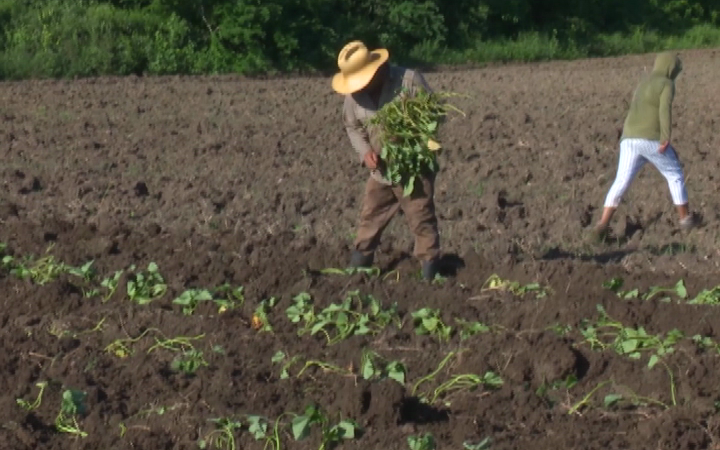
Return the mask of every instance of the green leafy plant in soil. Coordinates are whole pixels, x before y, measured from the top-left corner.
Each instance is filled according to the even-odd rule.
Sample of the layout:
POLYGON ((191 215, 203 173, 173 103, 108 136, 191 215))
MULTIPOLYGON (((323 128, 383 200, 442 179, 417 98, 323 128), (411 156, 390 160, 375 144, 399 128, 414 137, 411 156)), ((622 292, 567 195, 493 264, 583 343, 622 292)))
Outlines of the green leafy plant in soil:
POLYGON ((387 361, 375 352, 366 349, 362 351, 360 371, 365 380, 388 378, 392 379, 404 386, 406 379, 406 367, 401 361, 387 361))
POLYGON ((100 284, 106 291, 106 293, 103 298, 104 302, 108 301, 116 292, 120 282, 120 280, 124 272, 123 270, 118 270, 113 273, 112 277, 111 275, 103 279, 100 284))
POLYGON ((222 314, 223 312, 241 307, 244 303, 244 289, 242 286, 234 287, 227 283, 213 290, 205 289, 189 289, 173 300, 173 303, 182 307, 183 314, 188 315, 192 315, 195 311, 201 302, 213 302, 218 308, 218 313, 222 314))
POLYGON ((253 314, 251 322, 252 328, 260 332, 273 332, 273 328, 269 318, 269 315, 277 304, 278 300, 275 296, 261 301, 256 308, 253 314))
POLYGON ((578 378, 573 374, 567 376, 564 380, 556 380, 551 382, 545 381, 536 389, 535 393, 549 408, 553 408, 558 402, 558 401, 553 394, 559 391, 565 390, 564 395, 569 397, 569 393, 568 391, 578 384, 578 378))
POLYGON ((480 322, 476 321, 471 322, 463 319, 456 318, 455 321, 457 325, 456 329, 462 341, 466 340, 478 334, 491 332, 491 327, 480 322))
POLYGON ((404 91, 392 101, 384 105, 369 121, 369 125, 379 128, 383 138, 383 144, 380 156, 385 167, 385 177, 395 185, 401 185, 405 196, 409 196, 414 192, 416 180, 422 175, 437 172, 438 168, 437 154, 441 147, 437 140, 438 129, 445 116, 452 110, 463 113, 444 99, 457 94, 429 92, 421 89, 414 95, 410 95, 408 89, 404 91))
MULTIPOLYGON (((2 260, 2 265, 4 269, 8 270, 11 275, 22 280, 30 279, 34 283, 42 286, 55 280, 61 275, 68 272, 68 266, 61 262, 58 262, 53 255, 49 254, 53 246, 51 245, 46 252, 46 256, 36 260, 31 256, 26 256, 20 260, 11 255, 5 255, 2 260)), ((1 251, 5 252, 5 246, 1 251)))
POLYGON ((639 396, 628 387, 616 385, 613 380, 607 380, 597 384, 584 396, 577 402, 568 408, 568 415, 578 414, 581 409, 586 409, 592 406, 592 398, 603 388, 613 384, 614 389, 604 396, 602 404, 604 408, 611 408, 621 403, 625 403, 634 407, 641 407, 656 406, 666 410, 670 407, 661 401, 651 398, 639 396), (624 393, 618 393, 620 389, 624 393))
POLYGON ((265 441, 264 449, 279 450, 281 449, 281 442, 280 435, 282 422, 281 421, 284 416, 291 413, 284 413, 274 421, 274 423, 271 434, 269 431, 269 426, 270 422, 265 418, 257 415, 248 415, 247 418, 249 432, 256 441, 265 441))
POLYGON ((325 275, 332 275, 349 276, 359 274, 364 274, 370 276, 379 276, 381 272, 379 267, 356 267, 338 268, 330 267, 320 270, 320 274, 325 275))
MULTIPOLYGON (((447 399, 448 394, 459 391, 473 391, 481 386, 489 390, 497 389, 501 387, 504 383, 501 377, 489 370, 482 376, 474 374, 463 374, 450 376, 448 380, 441 383, 435 388, 426 392, 420 396, 421 400, 432 405, 439 400, 443 399, 446 405, 450 403, 447 399)), ((421 385, 435 380, 452 359, 458 356, 463 350, 449 352, 434 371, 418 380, 414 385, 412 391, 412 395, 416 395, 421 385)))
POLYGON ((281 450, 281 434, 284 428, 289 425, 292 437, 297 442, 305 440, 311 433, 313 429, 320 428, 321 438, 320 450, 330 450, 345 440, 350 440, 358 438, 362 435, 363 431, 355 420, 347 419, 341 420, 336 423, 331 422, 330 418, 316 405, 309 405, 301 415, 291 412, 285 412, 275 419, 271 430, 271 421, 264 417, 256 415, 246 415, 247 432, 257 441, 265 441, 264 449, 281 450), (282 420, 286 417, 292 417, 289 423, 282 420))
POLYGON ((173 304, 182 306, 183 315, 192 315, 200 302, 211 301, 213 300, 213 295, 208 289, 190 289, 185 291, 179 296, 173 300, 173 304))
POLYGON ((214 448, 232 450, 236 450, 235 432, 240 430, 243 425, 240 421, 229 418, 217 418, 209 420, 215 425, 215 429, 209 433, 202 439, 197 442, 200 449, 207 449, 214 445, 214 448))
POLYGON ((431 335, 442 341, 446 341, 450 339, 454 328, 445 324, 440 315, 440 309, 422 308, 411 313, 414 328, 417 335, 431 335))
POLYGON ((720 354, 720 344, 711 338, 711 337, 699 335, 693 335, 692 340, 700 350, 713 350, 720 354))
POLYGON ((93 267, 94 261, 87 262, 81 266, 77 267, 66 266, 67 273, 81 279, 81 283, 80 288, 84 297, 89 298, 96 296, 100 293, 99 289, 94 285, 97 273, 93 267))
POLYGON ((290 368, 295 365, 305 361, 303 366, 294 377, 300 378, 305 372, 312 367, 318 368, 324 372, 329 373, 334 373, 342 375, 353 375, 352 368, 342 368, 333 364, 318 360, 305 360, 305 358, 299 355, 291 357, 282 351, 277 351, 271 359, 272 364, 282 364, 280 374, 280 379, 287 379, 291 377, 290 368))
MULTIPOLYGON (((638 299, 649 300, 662 293, 674 294, 679 298, 683 300, 687 300, 687 290, 683 280, 679 280, 673 287, 665 288, 667 287, 654 286, 650 288, 648 292, 641 294, 639 289, 634 289, 627 291, 623 291, 624 281, 622 278, 617 277, 603 283, 603 287, 613 292, 619 297, 623 299, 638 299)), ((661 297, 661 302, 670 302, 671 300, 670 296, 661 297)))
POLYGON ((27 411, 31 411, 40 407, 42 401, 42 397, 44 392, 47 387, 48 383, 46 382, 39 382, 35 384, 39 389, 38 395, 35 400, 31 403, 23 399, 16 399, 16 403, 21 407, 27 411))
POLYGON ((433 435, 429 433, 426 433, 422 435, 411 435, 407 437, 408 446, 410 450, 436 450, 436 443, 433 435))
POLYGON ((77 418, 85 413, 85 407, 84 403, 86 396, 85 392, 74 390, 66 390, 63 392, 60 410, 55 421, 55 426, 58 431, 63 433, 67 433, 82 437, 87 437, 87 433, 81 430, 77 421, 77 418))
POLYGON ((629 327, 611 318, 600 304, 596 306, 600 317, 594 323, 585 319, 581 325, 581 332, 587 343, 594 349, 604 350, 608 348, 615 350, 618 354, 626 356, 632 359, 640 359, 643 353, 651 353, 647 367, 652 368, 665 356, 674 352, 674 347, 685 335, 679 330, 675 329, 668 332, 665 336, 648 334, 644 327, 629 327))
POLYGON ((341 303, 334 303, 316 313, 312 301, 312 297, 306 293, 301 293, 293 298, 293 303, 286 311, 287 317, 295 324, 303 323, 302 328, 298 331, 298 335, 322 333, 326 338, 329 345, 335 344, 352 336, 375 335, 393 322, 399 323, 399 319, 396 304, 386 309, 373 295, 364 295, 357 291, 350 291, 341 303))
MULTIPOLYGON (((167 285, 159 271, 157 264, 151 261, 148 266, 146 271, 140 271, 136 273, 132 277, 127 283, 127 292, 130 299, 140 305, 144 305, 148 304, 155 299, 162 297, 167 291, 167 285)), ((133 271, 136 269, 134 265, 128 270, 133 271)))
POLYGON ((296 415, 293 419, 291 424, 293 437, 296 441, 300 441, 306 438, 310 433, 313 426, 320 426, 322 435, 321 445, 318 450, 327 450, 333 448, 343 440, 355 439, 362 431, 361 427, 353 420, 342 420, 336 424, 332 424, 329 419, 320 409, 313 405, 309 405, 306 409, 303 415, 296 415))
POLYGON ((192 377, 201 367, 206 367, 209 365, 203 356, 203 352, 193 348, 185 351, 175 357, 171 364, 172 371, 181 372, 192 377))
MULTIPOLYGON (((715 306, 720 305, 720 286, 716 286, 708 289, 703 289, 693 298, 689 298, 687 289, 685 285, 684 280, 680 279, 674 286, 670 287, 653 286, 645 293, 641 293, 638 288, 626 291, 622 290, 624 283, 624 279, 617 277, 603 283, 603 287, 615 293, 619 298, 626 299, 636 299, 649 300, 661 293, 672 294, 680 300, 690 305, 702 305, 715 306)), ((660 302, 671 302, 672 298, 668 295, 660 298, 660 302)))

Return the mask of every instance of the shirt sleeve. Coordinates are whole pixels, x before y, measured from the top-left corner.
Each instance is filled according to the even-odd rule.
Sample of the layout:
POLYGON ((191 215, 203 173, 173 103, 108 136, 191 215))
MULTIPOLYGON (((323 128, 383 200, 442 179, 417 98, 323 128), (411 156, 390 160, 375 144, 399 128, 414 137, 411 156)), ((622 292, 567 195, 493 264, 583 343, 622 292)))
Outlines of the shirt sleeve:
POLYGON ((667 83, 661 92, 659 106, 660 137, 660 142, 670 142, 672 131, 672 104, 674 97, 675 91, 673 83, 667 83))
POLYGON ((414 71, 410 79, 407 88, 409 96, 414 96, 420 91, 424 91, 429 93, 433 92, 422 73, 418 71, 414 71))
POLYGON ((347 97, 344 103, 343 110, 343 119, 345 128, 351 144, 358 155, 361 163, 363 163, 365 155, 372 150, 369 139, 369 136, 365 127, 356 117, 354 105, 350 97, 347 97))

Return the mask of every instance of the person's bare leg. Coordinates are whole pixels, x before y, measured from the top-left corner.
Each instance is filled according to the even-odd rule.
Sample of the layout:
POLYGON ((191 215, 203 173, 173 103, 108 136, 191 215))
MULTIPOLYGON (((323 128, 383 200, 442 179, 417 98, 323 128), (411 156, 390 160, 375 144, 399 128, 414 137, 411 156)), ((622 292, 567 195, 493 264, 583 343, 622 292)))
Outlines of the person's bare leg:
POLYGON ((598 240, 603 239, 609 227, 609 224, 616 210, 616 207, 604 207, 602 215, 600 220, 595 226, 592 233, 593 239, 598 240))
POLYGON ((676 205, 677 212, 680 220, 682 221, 686 219, 689 215, 689 206, 687 203, 683 205, 676 205))
POLYGON ((604 207, 603 212, 601 218, 596 227, 597 228, 605 229, 608 227, 611 220, 616 210, 616 207, 604 207))

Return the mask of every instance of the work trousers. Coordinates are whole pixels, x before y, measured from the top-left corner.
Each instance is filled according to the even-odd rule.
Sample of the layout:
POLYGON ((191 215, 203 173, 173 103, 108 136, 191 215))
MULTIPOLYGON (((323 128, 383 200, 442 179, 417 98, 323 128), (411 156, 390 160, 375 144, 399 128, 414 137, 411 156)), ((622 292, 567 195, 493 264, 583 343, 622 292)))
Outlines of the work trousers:
POLYGON ((655 166, 662 175, 666 178, 674 205, 684 205, 688 203, 688 197, 685 186, 683 171, 677 154, 670 145, 663 154, 658 151, 660 143, 656 141, 643 139, 624 139, 620 145, 620 154, 616 178, 606 197, 604 207, 617 207, 625 193, 641 168, 648 162, 655 166))
POLYGON ((411 230, 415 237, 414 254, 420 261, 428 261, 439 257, 439 242, 438 221, 435 213, 434 196, 434 174, 417 178, 413 194, 404 198, 402 186, 392 186, 384 184, 371 177, 367 180, 356 239, 354 243, 355 249, 365 255, 372 254, 378 247, 382 233, 399 209, 402 209, 411 230))

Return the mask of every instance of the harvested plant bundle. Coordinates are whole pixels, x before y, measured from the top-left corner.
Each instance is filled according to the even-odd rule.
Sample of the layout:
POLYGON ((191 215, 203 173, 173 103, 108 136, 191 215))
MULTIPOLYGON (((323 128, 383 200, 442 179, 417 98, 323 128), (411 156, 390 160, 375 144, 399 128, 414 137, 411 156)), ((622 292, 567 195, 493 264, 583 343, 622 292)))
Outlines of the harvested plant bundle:
POLYGON ((412 194, 417 177, 428 171, 438 171, 437 154, 441 147, 436 138, 440 123, 451 109, 461 113, 459 109, 445 102, 445 98, 454 95, 449 93, 437 93, 420 90, 415 96, 408 95, 404 92, 392 101, 383 106, 370 120, 370 125, 378 127, 383 138, 383 145, 380 156, 386 167, 385 176, 392 184, 403 186, 405 197, 412 194))

